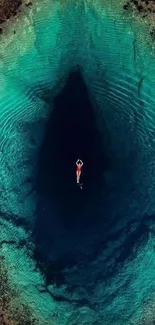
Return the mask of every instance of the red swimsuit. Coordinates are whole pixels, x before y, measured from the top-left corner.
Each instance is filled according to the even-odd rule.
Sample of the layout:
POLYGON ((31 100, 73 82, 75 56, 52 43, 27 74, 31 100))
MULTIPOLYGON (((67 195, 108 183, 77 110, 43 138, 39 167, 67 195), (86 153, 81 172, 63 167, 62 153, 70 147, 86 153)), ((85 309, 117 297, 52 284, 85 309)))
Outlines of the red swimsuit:
POLYGON ((81 172, 82 165, 78 165, 76 170, 78 173, 81 172))
POLYGON ((81 167, 83 166, 79 165, 81 166, 77 166, 77 172, 80 172, 81 171, 81 167))

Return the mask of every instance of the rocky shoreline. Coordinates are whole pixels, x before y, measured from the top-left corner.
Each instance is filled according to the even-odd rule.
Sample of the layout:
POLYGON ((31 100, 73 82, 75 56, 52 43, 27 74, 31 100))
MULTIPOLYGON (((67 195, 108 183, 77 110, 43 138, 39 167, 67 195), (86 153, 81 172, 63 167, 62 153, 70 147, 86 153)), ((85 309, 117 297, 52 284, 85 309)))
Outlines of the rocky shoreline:
POLYGON ((0 33, 1 35, 3 33, 3 29, 2 25, 12 17, 18 18, 18 12, 20 12, 20 8, 22 5, 27 6, 27 7, 32 5, 32 2, 29 0, 0 0, 0 33))
MULTIPOLYGON (((155 1, 153 0, 128 0, 124 6, 123 7, 125 11, 130 11, 134 13, 134 12, 140 14, 142 19, 145 18, 149 17, 151 15, 153 18, 154 20, 155 16, 155 1)), ((153 41, 155 40, 155 25, 154 27, 151 23, 149 33, 153 41)))
POLYGON ((125 11, 126 10, 130 9, 135 10, 141 13, 155 13, 155 1, 151 0, 128 0, 124 6, 125 11))
POLYGON ((0 0, 0 24, 4 23, 6 21, 12 16, 16 16, 18 11, 18 9, 21 5, 22 4, 22 0, 0 0))

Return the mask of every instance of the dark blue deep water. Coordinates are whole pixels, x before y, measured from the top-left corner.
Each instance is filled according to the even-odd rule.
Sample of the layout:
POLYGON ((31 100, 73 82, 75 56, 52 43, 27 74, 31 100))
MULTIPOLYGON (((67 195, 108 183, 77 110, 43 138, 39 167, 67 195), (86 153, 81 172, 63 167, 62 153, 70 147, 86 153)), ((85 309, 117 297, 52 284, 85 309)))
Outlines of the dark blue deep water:
MULTIPOLYGON (((44 245, 53 245, 53 240, 50 229, 53 228, 53 220, 50 215, 51 209, 47 210, 47 215, 44 211, 46 204, 50 206, 54 205, 55 209, 56 220, 58 215, 66 229, 75 232, 79 239, 82 235, 82 230, 86 229, 91 226, 92 235, 93 237, 94 225, 98 222, 105 222, 103 214, 101 210, 98 221, 95 215, 96 211, 94 202, 94 210, 92 214, 85 212, 90 201, 95 202, 102 194, 104 183, 104 179, 101 178, 103 171, 110 168, 110 159, 105 155, 102 137, 96 125, 95 116, 92 105, 90 101, 87 88, 79 70, 71 72, 66 83, 60 94, 54 99, 54 109, 47 124, 44 140, 40 151, 38 165, 38 173, 36 185, 39 197, 39 215, 35 227, 35 233, 37 246, 44 245), (81 179, 84 185, 82 190, 77 186, 76 179, 76 162, 78 157, 82 159, 84 163, 81 179), (49 227, 49 236, 46 234, 49 227), (45 228, 45 234, 41 231, 45 228)), ((69 262, 73 263, 76 259, 74 245, 69 255, 69 262)), ((63 256, 63 266, 68 263, 68 256, 63 256)), ((78 251, 77 259, 80 261, 82 257, 78 251)), ((50 105, 50 96, 47 101, 50 105)), ((62 263, 57 261, 58 265, 62 263)), ((58 271, 58 277, 60 276, 58 271)))

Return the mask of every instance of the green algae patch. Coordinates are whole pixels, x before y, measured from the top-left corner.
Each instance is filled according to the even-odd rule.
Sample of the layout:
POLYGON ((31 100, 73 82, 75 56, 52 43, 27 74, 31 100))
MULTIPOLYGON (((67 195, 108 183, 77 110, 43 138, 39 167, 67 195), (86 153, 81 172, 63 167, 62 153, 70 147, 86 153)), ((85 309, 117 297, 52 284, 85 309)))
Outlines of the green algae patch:
MULTIPOLYGON (((113 0, 109 1, 104 1, 104 6, 100 0, 95 0, 97 1, 93 3, 93 7, 96 9, 97 13, 103 17, 109 17, 114 23, 114 27, 124 24, 124 28, 128 29, 127 35, 132 34, 134 35, 133 48, 135 43, 139 42, 139 47, 144 54, 147 49, 153 58, 155 58, 155 12, 154 7, 155 9, 155 2, 152 7, 152 11, 148 6, 148 10, 139 10, 134 4, 135 1, 126 1, 122 0, 118 1, 113 0)), ((118 35, 119 37, 119 32, 118 35)))
MULTIPOLYGON (((138 0, 129 0, 128 2, 127 0, 123 6, 125 12, 130 14, 135 20, 140 22, 141 25, 142 23, 142 28, 144 25, 146 30, 142 29, 140 33, 141 35, 143 32, 144 36, 146 36, 146 32, 147 31, 147 35, 148 34, 146 39, 151 45, 151 41, 153 44, 155 40, 155 2, 151 0, 144 0, 146 1, 138 0)), ((154 50, 154 45, 152 45, 152 46, 154 50)))
POLYGON ((12 286, 9 280, 8 271, 8 267, 5 263, 4 257, 0 256, 1 261, 0 266, 0 324, 3 325, 38 325, 39 323, 34 317, 32 309, 21 301, 19 292, 18 292, 17 288, 13 287, 12 286))

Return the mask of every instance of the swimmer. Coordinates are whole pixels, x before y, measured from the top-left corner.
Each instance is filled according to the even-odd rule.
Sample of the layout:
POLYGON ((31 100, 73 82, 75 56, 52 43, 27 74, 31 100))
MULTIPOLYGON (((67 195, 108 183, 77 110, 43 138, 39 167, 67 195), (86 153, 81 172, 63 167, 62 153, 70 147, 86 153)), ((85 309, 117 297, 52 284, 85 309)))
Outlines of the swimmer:
POLYGON ((82 160, 78 159, 76 162, 76 167, 77 165, 76 171, 77 183, 78 185, 80 181, 81 171, 83 164, 82 160))

